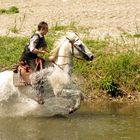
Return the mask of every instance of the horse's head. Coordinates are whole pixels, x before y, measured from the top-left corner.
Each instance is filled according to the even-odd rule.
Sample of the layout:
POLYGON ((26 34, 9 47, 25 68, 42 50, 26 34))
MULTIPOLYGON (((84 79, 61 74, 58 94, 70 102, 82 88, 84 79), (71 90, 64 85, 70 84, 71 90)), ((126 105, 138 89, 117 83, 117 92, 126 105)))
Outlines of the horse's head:
POLYGON ((77 34, 73 32, 68 32, 66 36, 67 41, 68 40, 71 47, 71 53, 73 56, 83 58, 88 61, 92 61, 94 57, 92 53, 83 42, 82 42, 77 34))
POLYGON ((92 53, 87 47, 80 39, 76 33, 72 32, 67 32, 66 36, 64 36, 57 41, 55 45, 57 46, 52 50, 50 54, 52 55, 49 58, 49 60, 54 62, 55 64, 64 69, 65 69, 66 72, 70 71, 73 58, 72 60, 72 56, 73 57, 84 59, 88 61, 94 60, 93 59, 93 55, 92 53))

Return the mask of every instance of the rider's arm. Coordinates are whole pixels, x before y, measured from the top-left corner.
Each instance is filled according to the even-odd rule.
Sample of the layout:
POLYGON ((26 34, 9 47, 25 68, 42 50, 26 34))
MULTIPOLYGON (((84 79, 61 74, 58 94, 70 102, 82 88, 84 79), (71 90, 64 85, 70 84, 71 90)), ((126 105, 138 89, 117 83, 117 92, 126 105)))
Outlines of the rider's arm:
POLYGON ((45 54, 47 52, 43 50, 36 49, 36 45, 37 45, 39 39, 37 35, 33 36, 30 40, 30 43, 28 47, 31 52, 37 54, 45 54))
POLYGON ((32 53, 39 54, 45 54, 47 52, 44 50, 39 50, 35 48, 32 50, 32 53))

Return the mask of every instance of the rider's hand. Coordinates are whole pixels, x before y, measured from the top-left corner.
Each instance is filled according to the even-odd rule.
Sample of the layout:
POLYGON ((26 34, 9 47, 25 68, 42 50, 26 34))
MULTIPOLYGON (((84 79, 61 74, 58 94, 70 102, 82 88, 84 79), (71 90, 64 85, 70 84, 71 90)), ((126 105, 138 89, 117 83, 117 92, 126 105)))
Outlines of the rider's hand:
POLYGON ((44 50, 41 51, 42 54, 46 54, 48 52, 44 50))

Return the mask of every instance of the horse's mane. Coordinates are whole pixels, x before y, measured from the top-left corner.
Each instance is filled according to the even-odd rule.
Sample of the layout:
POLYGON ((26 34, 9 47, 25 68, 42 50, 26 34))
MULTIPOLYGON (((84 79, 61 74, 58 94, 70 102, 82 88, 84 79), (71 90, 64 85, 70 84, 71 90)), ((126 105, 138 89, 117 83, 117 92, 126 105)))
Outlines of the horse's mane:
POLYGON ((66 42, 66 38, 67 36, 70 40, 74 40, 77 36, 75 33, 70 31, 71 32, 67 32, 66 35, 64 35, 57 40, 54 45, 54 49, 50 52, 50 55, 49 60, 51 61, 55 61, 57 58, 59 50, 62 44, 62 42, 63 44, 65 40, 66 42))
POLYGON ((64 36, 60 38, 54 43, 54 47, 50 53, 50 55, 49 60, 54 62, 57 58, 59 50, 61 45, 64 41, 66 38, 64 36))
POLYGON ((60 46, 58 46, 54 48, 50 53, 49 60, 53 62, 55 61, 58 55, 59 50, 60 46))

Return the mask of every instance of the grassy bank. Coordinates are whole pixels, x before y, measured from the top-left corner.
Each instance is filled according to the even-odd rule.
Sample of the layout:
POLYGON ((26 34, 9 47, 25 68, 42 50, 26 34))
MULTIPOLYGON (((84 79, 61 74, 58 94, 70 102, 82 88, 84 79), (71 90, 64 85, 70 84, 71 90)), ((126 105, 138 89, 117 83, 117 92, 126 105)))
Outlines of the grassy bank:
MULTIPOLYGON (((82 84, 82 90, 84 90, 86 94, 91 95, 91 96, 103 92, 114 97, 119 96, 121 97, 127 94, 127 95, 136 92, 140 92, 140 57, 138 49, 139 41, 139 34, 133 36, 125 33, 121 34, 119 41, 111 38, 112 37, 107 37, 103 40, 96 39, 98 40, 89 39, 88 36, 87 30, 85 31, 82 27, 79 31, 73 24, 69 26, 56 26, 50 29, 49 33, 46 39, 50 50, 53 46, 54 41, 61 35, 61 33, 71 29, 75 31, 80 34, 85 34, 84 42, 88 47, 92 51, 96 57, 93 62, 88 62, 76 60, 74 62, 74 73, 80 76, 83 81, 82 84)), ((11 68, 13 64, 17 63, 25 45, 29 39, 27 37, 23 38, 16 37, 12 37, 0 36, 0 69, 7 68, 11 68)))

